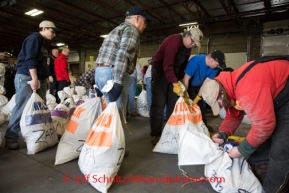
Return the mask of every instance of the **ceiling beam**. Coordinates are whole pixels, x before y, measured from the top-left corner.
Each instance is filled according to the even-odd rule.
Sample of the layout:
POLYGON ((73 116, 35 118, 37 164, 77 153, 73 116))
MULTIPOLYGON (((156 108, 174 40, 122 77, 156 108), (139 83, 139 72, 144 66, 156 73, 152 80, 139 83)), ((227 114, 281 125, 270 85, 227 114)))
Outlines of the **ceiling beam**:
POLYGON ((186 20, 185 17, 179 15, 181 14, 179 13, 175 10, 172 8, 171 7, 171 6, 164 1, 163 0, 159 0, 160 2, 166 6, 166 7, 177 15, 180 16, 181 19, 185 21, 186 20))
POLYGON ((118 14, 119 16, 123 16, 124 18, 125 13, 122 12, 116 9, 115 9, 109 5, 106 4, 101 2, 98 0, 90 0, 96 4, 100 5, 100 6, 105 8, 113 12, 118 14))
POLYGON ((69 7, 78 11, 85 14, 98 19, 114 25, 115 26, 119 25, 119 24, 111 20, 101 16, 97 15, 96 14, 87 12, 87 10, 80 8, 68 3, 65 3, 61 0, 52 0, 55 2, 66 7, 69 7))
POLYGON ((200 7, 203 12, 204 12, 207 17, 211 17, 211 16, 208 12, 202 5, 198 0, 194 0, 195 4, 200 7))
MULTIPOLYGON (((228 5, 229 9, 227 9, 227 6, 224 2, 224 0, 219 0, 219 1, 221 4, 223 8, 227 14, 231 14, 231 10, 230 12, 231 8, 230 10, 230 5, 229 6, 228 5)), ((237 23, 236 18, 230 18, 230 19, 236 28, 239 29, 239 25, 237 23)))
MULTIPOLYGON (((270 9, 271 7, 271 5, 270 0, 263 0, 265 9, 270 9)), ((271 15, 272 14, 268 11, 269 12, 265 12, 265 15, 267 19, 269 19, 271 15)))

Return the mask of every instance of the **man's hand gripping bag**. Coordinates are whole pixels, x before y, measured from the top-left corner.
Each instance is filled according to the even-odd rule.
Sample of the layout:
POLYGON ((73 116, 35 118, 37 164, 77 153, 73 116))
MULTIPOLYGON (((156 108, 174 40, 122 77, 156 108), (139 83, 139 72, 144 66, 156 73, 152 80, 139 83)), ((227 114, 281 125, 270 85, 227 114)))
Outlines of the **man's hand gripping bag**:
MULTIPOLYGON (((172 154, 178 154, 178 151, 180 139, 180 135, 183 130, 187 129, 186 126, 187 126, 186 121, 190 122, 191 123, 191 127, 195 128, 197 131, 209 136, 209 133, 207 128, 203 122, 202 119, 202 115, 200 109, 198 105, 190 105, 188 106, 185 102, 183 97, 179 97, 178 101, 176 103, 174 110, 172 114, 168 120, 165 126, 160 139, 153 150, 153 152, 165 153, 172 154)), ((190 100, 190 104, 192 104, 192 100, 190 100)))

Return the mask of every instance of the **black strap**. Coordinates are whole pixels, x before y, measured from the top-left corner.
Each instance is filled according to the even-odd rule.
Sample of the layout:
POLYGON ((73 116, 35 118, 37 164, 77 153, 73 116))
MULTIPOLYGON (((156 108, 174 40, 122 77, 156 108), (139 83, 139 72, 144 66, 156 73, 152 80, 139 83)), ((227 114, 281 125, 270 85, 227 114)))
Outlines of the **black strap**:
POLYGON ((236 87, 238 83, 242 78, 243 78, 245 74, 257 64, 260 63, 262 63, 274 60, 288 60, 289 62, 289 57, 287 56, 271 56, 269 57, 259 58, 257 59, 252 63, 241 73, 236 82, 236 87))

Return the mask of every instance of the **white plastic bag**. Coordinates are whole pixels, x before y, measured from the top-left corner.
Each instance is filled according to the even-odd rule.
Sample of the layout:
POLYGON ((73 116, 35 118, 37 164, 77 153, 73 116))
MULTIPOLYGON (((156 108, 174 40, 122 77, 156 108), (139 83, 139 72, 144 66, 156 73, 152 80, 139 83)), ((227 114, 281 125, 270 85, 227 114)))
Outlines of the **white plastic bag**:
POLYGON ((69 95, 63 91, 58 91, 58 95, 60 99, 61 102, 52 110, 50 111, 54 126, 58 136, 62 136, 69 121, 71 115, 70 114, 70 110, 69 106, 70 104, 71 103, 63 101, 69 99, 69 95))
MULTIPOLYGON (((180 138, 180 134, 187 126, 186 127, 186 122, 187 120, 192 123, 192 127, 199 128, 199 132, 201 132, 208 136, 209 136, 209 133, 207 128, 203 122, 201 113, 200 108, 196 105, 192 106, 188 106, 184 101, 183 97, 180 97, 176 103, 174 110, 172 114, 168 120, 165 126, 160 139, 153 150, 153 152, 156 152, 172 154, 178 154, 179 142, 180 138)), ((190 99, 190 103, 192 104, 192 102, 190 99)))
POLYGON ((77 94, 75 95, 74 93, 73 96, 72 96, 76 105, 77 106, 78 106, 85 102, 86 101, 90 99, 85 95, 86 91, 86 88, 82 86, 75 86, 75 91, 77 94))
POLYGON ((218 158, 211 162, 205 165, 205 176, 209 178, 209 181, 213 189, 218 192, 227 193, 240 192, 261 193, 262 191, 262 187, 260 183, 253 173, 248 163, 244 157, 236 158, 230 158, 227 152, 221 150, 217 150, 222 152, 218 158))
POLYGON ((1 112, 6 113, 4 114, 10 115, 11 114, 14 107, 16 105, 15 100, 16 95, 14 94, 10 100, 1 110, 1 112))
POLYGON ((46 102, 47 106, 49 109, 50 110, 54 109, 57 105, 55 95, 54 97, 51 93, 50 95, 47 91, 46 98, 46 102))
POLYGON ((218 151, 216 147, 216 145, 210 138, 207 134, 205 134, 199 130, 200 128, 194 126, 191 122, 187 121, 186 125, 180 134, 179 152, 178 155, 178 165, 196 165, 205 164, 209 163, 220 156, 222 152, 218 151))
POLYGON ((0 95, 0 111, 8 102, 8 98, 5 96, 1 94, 0 95))
POLYGON ((88 101, 88 102, 84 103, 76 108, 73 114, 60 141, 57 149, 55 161, 55 165, 61 164, 72 160, 78 158, 89 130, 92 126, 97 117, 101 114, 102 111, 101 98, 97 97, 88 101))
POLYGON ((80 154, 78 163, 81 171, 84 174, 90 174, 90 177, 87 179, 90 184, 99 191, 103 193, 106 193, 108 189, 111 185, 119 169, 124 156, 125 148, 125 139, 123 131, 122 124, 120 119, 116 102, 111 102, 101 114, 97 119, 90 130, 85 141, 85 143, 80 154), (103 177, 109 180, 105 180, 101 183, 95 183, 94 177, 98 179, 99 177, 103 177))
MULTIPOLYGON (((3 124, 6 120, 7 122, 8 117, 9 118, 7 114, 1 113, 0 114, 0 124, 3 124)), ((0 144, 1 144, 1 143, 0 142, 0 144)))
POLYGON ((58 140, 55 129, 54 129, 51 116, 49 110, 44 102, 38 94, 34 91, 31 96, 26 105, 23 111, 20 122, 21 132, 24 139, 26 143, 28 152, 27 153, 28 155, 37 153, 38 152, 54 145, 58 142, 58 140))
POLYGON ((147 100, 146 92, 147 91, 143 90, 142 91, 138 97, 137 100, 137 113, 142 116, 145 117, 150 117, 149 114, 147 100))
POLYGON ((50 111, 53 122, 53 124, 58 136, 62 136, 69 121, 70 115, 70 108, 68 107, 64 104, 60 103, 54 109, 50 111))

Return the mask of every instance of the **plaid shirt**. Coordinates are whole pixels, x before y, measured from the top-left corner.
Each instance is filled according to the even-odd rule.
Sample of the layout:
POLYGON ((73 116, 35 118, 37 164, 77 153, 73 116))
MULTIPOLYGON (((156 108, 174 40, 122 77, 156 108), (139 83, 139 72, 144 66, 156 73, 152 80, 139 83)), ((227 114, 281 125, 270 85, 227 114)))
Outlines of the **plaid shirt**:
POLYGON ((130 74, 134 71, 136 63, 138 48, 139 40, 140 36, 138 30, 129 22, 124 22, 110 32, 103 42, 101 47, 99 51, 98 57, 96 60, 96 64, 105 63, 112 65, 114 65, 113 74, 113 81, 122 84, 123 76, 125 72, 130 74))
POLYGON ((79 86, 83 86, 87 89, 93 88, 93 86, 95 83, 95 69, 94 68, 87 71, 78 78, 80 79, 78 79, 76 84, 79 86))

